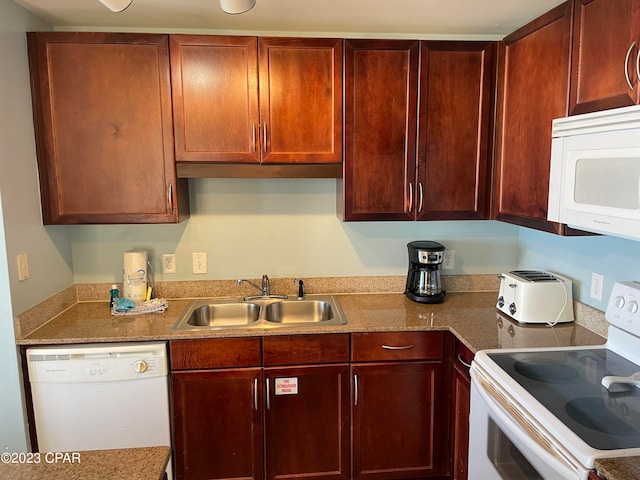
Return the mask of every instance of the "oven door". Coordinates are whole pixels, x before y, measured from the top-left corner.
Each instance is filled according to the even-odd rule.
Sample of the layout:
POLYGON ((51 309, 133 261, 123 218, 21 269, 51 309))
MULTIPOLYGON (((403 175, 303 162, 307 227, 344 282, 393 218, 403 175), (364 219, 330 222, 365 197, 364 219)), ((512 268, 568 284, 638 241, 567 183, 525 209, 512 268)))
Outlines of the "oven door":
POLYGON ((518 420, 489 393, 488 380, 472 369, 471 374, 471 402, 469 447, 469 480, 587 480, 589 470, 574 463, 565 457, 524 418, 518 416, 518 420))

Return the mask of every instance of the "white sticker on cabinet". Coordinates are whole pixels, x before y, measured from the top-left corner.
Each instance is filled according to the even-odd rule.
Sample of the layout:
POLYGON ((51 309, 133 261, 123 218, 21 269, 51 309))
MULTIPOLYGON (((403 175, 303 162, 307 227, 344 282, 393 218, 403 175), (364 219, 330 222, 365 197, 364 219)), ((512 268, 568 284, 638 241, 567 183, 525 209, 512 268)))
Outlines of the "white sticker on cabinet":
POLYGON ((275 378, 275 395, 294 395, 298 394, 298 377, 291 377, 287 378, 275 378))

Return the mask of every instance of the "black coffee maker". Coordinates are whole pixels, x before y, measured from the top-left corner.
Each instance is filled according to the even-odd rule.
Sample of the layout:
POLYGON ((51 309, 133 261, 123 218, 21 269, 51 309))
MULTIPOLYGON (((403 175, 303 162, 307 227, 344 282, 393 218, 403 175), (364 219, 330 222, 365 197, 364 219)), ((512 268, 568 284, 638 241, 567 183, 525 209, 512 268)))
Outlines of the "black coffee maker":
POLYGON ((407 244, 409 260, 409 267, 405 291, 405 295, 412 300, 421 303, 439 303, 444 300, 445 294, 441 287, 440 270, 443 260, 445 247, 437 242, 429 241, 415 241, 407 244))

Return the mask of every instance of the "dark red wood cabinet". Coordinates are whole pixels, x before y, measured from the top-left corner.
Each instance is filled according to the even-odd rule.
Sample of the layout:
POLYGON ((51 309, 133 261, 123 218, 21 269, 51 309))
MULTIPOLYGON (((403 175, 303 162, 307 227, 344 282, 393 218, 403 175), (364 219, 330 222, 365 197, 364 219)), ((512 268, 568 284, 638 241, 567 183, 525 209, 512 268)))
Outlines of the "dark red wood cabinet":
POLYGON ((495 42, 433 42, 421 42, 421 56, 417 164, 416 179, 413 186, 413 200, 411 205, 417 220, 486 219, 490 214, 491 181, 495 70, 497 47, 495 42))
POLYGON ((443 375, 443 332, 396 332, 392 333, 352 333, 352 433, 353 479, 446 478, 448 465, 444 410, 443 375))
POLYGON ((456 339, 455 344, 455 355, 453 361, 453 369, 451 399, 451 442, 452 480, 467 480, 468 476, 469 427, 470 401, 470 379, 469 368, 474 355, 466 346, 456 339))
POLYGON ((291 38, 201 35, 171 35, 171 72, 175 118, 176 158, 178 162, 296 164, 342 163, 342 39, 325 38, 291 38))
POLYGON ((36 144, 40 181, 43 220, 45 224, 175 223, 188 216, 188 197, 186 180, 177 182, 173 146, 171 92, 168 36, 151 34, 31 32, 27 34, 29 50, 36 144))
POLYGON ((313 335, 171 341, 170 346, 171 353, 175 471, 177 479, 273 479, 302 477, 312 479, 348 479, 350 466, 349 423, 349 334, 344 334, 313 335))
POLYGON ((345 40, 345 149, 342 197, 339 214, 344 221, 375 220, 424 220, 489 218, 491 153, 495 44, 488 42, 423 42, 408 40, 345 40))
POLYGON ((640 60, 640 0, 575 0, 570 101, 569 114, 577 114, 638 104, 640 100, 639 70, 640 60))
POLYGON ((555 233, 563 234, 567 226, 547 221, 552 119, 567 116, 569 88, 569 67, 571 44, 571 2, 566 2, 505 38, 500 50, 498 81, 497 135, 494 204, 494 217, 498 220, 555 233))

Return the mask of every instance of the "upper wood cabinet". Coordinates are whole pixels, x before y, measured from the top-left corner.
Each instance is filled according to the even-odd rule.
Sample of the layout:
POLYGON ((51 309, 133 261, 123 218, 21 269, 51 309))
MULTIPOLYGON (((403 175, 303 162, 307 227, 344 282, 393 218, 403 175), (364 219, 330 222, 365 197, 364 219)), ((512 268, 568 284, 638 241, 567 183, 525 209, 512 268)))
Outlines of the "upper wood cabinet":
POLYGON ((489 42, 427 42, 390 40, 345 40, 345 157, 341 215, 344 220, 426 220, 488 218, 490 189, 491 117, 493 110, 493 79, 495 45, 489 42))
POLYGON ((37 152, 44 224, 104 223, 157 223, 176 222, 185 217, 188 200, 185 183, 177 186, 173 143, 168 37, 164 35, 136 34, 47 32, 43 33, 28 33, 28 38, 37 152))
POLYGON ((178 162, 261 163, 273 164, 338 163, 342 162, 342 39, 228 37, 224 36, 171 35, 171 68, 175 122, 176 156, 178 162))
POLYGON ((566 226, 547 221, 550 158, 551 154, 551 127, 553 119, 567 115, 569 88, 570 37, 572 16, 570 2, 559 6, 505 38, 500 50, 499 69, 496 185, 495 192, 495 219, 555 233, 564 233, 566 226))
POLYGON ((342 192, 343 209, 341 213, 343 220, 413 220, 413 211, 409 207, 410 186, 415 182, 415 167, 419 49, 419 41, 385 40, 345 40, 345 147, 342 192))
POLYGON ((573 45, 571 89, 569 114, 577 114, 637 104, 640 100, 640 0, 575 0, 573 45))
POLYGON ((492 140, 494 99, 496 42, 423 42, 421 46, 420 103, 418 130, 417 172, 413 206, 417 220, 480 219, 488 218, 490 214, 490 196, 492 140))

